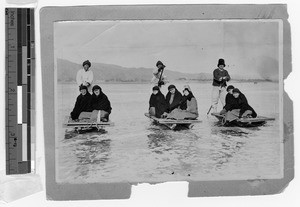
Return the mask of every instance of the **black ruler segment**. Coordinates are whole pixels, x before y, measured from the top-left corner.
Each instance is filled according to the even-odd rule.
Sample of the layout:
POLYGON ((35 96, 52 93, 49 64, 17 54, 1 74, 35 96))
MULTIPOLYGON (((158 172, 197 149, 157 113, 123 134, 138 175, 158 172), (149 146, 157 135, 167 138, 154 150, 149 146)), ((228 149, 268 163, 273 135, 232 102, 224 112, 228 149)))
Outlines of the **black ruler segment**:
POLYGON ((34 102, 32 94, 34 90, 33 76, 35 68, 34 14, 34 10, 30 8, 5 8, 5 15, 6 59, 6 74, 5 87, 6 93, 5 95, 6 105, 6 174, 22 174, 32 172, 32 154, 31 150, 32 140, 32 128, 33 102, 34 102), (22 106, 21 110, 17 105, 22 106))
MULTIPOLYGON (((17 10, 17 55, 18 53, 17 60, 17 69, 22 68, 22 24, 22 10, 18 9, 17 10)), ((22 75, 23 71, 21 70, 17 70, 17 77, 18 77, 17 81, 17 85, 20 86, 22 85, 22 75)))
MULTIPOLYGON (((21 149, 23 148, 22 139, 18 138, 17 142, 17 146, 20 150, 21 149)), ((22 124, 18 124, 18 133, 16 134, 21 135, 22 135, 22 129, 23 131, 22 126, 22 124)), ((18 162, 23 159, 22 154, 22 152, 21 154, 19 150, 17 153, 17 158, 18 162)))

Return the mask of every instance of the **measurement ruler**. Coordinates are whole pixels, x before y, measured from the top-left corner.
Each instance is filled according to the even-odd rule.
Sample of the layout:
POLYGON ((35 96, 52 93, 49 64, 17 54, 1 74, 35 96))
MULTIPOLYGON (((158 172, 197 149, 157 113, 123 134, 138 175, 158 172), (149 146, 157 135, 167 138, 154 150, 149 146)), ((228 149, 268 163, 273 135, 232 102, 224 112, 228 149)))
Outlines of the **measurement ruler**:
POLYGON ((32 127, 34 119, 34 87, 35 65, 34 26, 34 10, 30 8, 5 8, 6 50, 6 74, 5 85, 6 95, 5 99, 6 103, 6 168, 6 174, 22 174, 29 173, 34 171, 34 140, 32 127))

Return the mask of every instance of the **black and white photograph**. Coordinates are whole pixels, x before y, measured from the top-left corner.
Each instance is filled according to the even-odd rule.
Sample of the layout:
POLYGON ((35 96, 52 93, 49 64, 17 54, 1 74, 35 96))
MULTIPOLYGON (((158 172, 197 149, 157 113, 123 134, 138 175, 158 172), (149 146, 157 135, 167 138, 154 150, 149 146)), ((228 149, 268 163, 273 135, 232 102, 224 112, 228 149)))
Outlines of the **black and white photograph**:
POLYGON ((58 21, 53 24, 54 62, 55 142, 55 178, 57 183, 79 184, 128 182, 133 183, 156 183, 170 181, 213 181, 267 179, 281 179, 283 175, 283 111, 282 44, 282 22, 278 20, 255 20, 126 20, 58 21))

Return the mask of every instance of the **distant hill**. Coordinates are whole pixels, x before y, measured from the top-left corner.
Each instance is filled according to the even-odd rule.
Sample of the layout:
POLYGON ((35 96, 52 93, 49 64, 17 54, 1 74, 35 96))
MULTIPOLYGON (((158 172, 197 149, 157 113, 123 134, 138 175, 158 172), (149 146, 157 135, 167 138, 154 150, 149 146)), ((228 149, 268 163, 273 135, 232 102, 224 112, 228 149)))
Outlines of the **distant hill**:
MULTIPOLYGON (((110 82, 149 82, 152 78, 152 72, 154 68, 126 68, 121 66, 109 64, 97 63, 93 63, 91 68, 94 74, 94 78, 95 82, 101 81, 110 82)), ((63 59, 57 59, 57 74, 59 82, 72 82, 76 81, 76 72, 83 67, 79 64, 77 64, 63 59)), ((204 80, 208 80, 212 79, 211 74, 207 73, 191 74, 187 73, 183 73, 166 70, 164 73, 169 80, 195 80, 199 79, 204 80)))
MULTIPOLYGON (((127 68, 120 66, 111 64, 97 63, 93 63, 91 68, 94 74, 94 82, 150 82, 152 78, 152 74, 153 68, 127 68)), ((72 82, 76 82, 76 74, 78 70, 82 68, 81 64, 74 63, 63 59, 57 59, 57 73, 58 81, 63 83, 72 82)), ((205 81, 212 80, 212 74, 208 73, 200 73, 194 74, 177 72, 168 70, 167 69, 164 73, 170 81, 179 80, 184 80, 205 81)), ((244 80, 248 78, 239 77, 231 78, 238 80, 244 80)))

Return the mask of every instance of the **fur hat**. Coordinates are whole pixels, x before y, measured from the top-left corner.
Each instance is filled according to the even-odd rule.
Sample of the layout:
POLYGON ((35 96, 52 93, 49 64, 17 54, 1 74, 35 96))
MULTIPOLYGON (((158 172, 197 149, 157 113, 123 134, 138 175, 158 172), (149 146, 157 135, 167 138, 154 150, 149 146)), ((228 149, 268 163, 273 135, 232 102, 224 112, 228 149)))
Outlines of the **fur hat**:
POLYGON ((226 64, 225 66, 225 60, 223 59, 219 59, 218 61, 218 65, 216 66, 220 67, 218 66, 223 65, 225 68, 226 64))
POLYGON ((90 68, 91 66, 91 62, 88 60, 87 60, 83 62, 82 66, 86 65, 87 64, 90 68))

